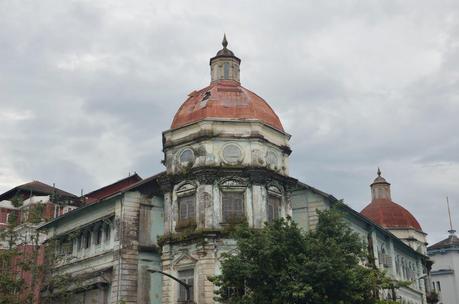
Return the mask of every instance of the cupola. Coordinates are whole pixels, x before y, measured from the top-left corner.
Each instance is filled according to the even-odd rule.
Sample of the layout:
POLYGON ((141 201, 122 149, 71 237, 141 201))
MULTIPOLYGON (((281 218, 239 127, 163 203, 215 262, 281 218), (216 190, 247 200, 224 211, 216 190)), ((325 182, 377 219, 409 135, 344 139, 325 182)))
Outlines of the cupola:
POLYGON ((235 56, 233 52, 227 48, 228 42, 225 35, 224 35, 222 43, 223 48, 217 52, 216 56, 210 59, 211 75, 211 82, 222 80, 232 80, 240 83, 240 66, 241 60, 235 56))
POLYGON ((370 185, 372 198, 371 203, 366 206, 361 212, 361 214, 392 233, 412 248, 424 254, 426 253, 426 236, 416 218, 406 209, 392 200, 391 195, 390 183, 383 177, 382 177, 380 169, 378 167, 377 176, 371 185, 370 185))
POLYGON ((225 34, 222 42, 223 48, 217 52, 216 56, 210 58, 211 76, 211 81, 210 85, 204 88, 190 93, 186 101, 184 102, 175 115, 171 125, 171 129, 179 128, 202 120, 251 121, 260 122, 269 126, 283 133, 284 131, 282 124, 279 118, 273 110, 265 100, 253 92, 240 85, 240 66, 241 60, 235 56, 233 52, 227 48, 228 44, 225 34))
POLYGON ((361 211, 361 214, 370 219, 384 228, 409 228, 422 231, 421 226, 413 215, 406 209, 400 205, 392 201, 391 195, 390 184, 384 177, 382 177, 380 169, 378 167, 377 176, 371 185, 370 185, 372 197, 372 202, 361 211))

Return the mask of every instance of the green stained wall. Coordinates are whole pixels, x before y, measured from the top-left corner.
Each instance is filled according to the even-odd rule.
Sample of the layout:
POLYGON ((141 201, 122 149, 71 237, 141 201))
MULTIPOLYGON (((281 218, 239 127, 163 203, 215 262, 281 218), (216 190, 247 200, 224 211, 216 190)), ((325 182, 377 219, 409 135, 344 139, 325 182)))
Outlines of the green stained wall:
POLYGON ((161 270, 161 259, 159 253, 145 252, 141 252, 139 255, 139 267, 138 271, 139 275, 138 292, 138 299, 139 303, 152 304, 162 304, 162 278, 161 274, 157 273, 152 273, 146 270, 150 269, 154 269, 161 270))

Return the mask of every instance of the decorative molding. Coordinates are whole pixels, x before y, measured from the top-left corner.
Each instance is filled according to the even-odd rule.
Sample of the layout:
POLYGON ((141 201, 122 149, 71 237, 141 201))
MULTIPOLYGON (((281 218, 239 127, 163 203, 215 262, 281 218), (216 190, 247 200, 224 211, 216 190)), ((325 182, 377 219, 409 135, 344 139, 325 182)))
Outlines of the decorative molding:
POLYGON ((172 267, 177 270, 177 269, 189 267, 191 266, 194 267, 194 266, 198 260, 190 255, 190 254, 183 252, 181 255, 172 262, 172 267))

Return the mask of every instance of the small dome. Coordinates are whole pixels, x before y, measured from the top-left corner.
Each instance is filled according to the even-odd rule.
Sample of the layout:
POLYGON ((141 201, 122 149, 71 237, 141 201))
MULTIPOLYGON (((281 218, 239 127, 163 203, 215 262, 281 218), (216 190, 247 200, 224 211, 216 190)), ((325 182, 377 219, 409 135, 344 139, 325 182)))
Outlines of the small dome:
POLYGON ((388 199, 375 199, 361 211, 361 214, 381 226, 385 228, 412 228, 419 231, 423 231, 420 225, 414 216, 407 210, 398 204, 388 199))
POLYGON ((228 42, 226 38, 226 33, 223 38, 222 44, 223 48, 217 52, 216 56, 210 59, 210 63, 211 62, 215 59, 223 57, 235 58, 233 59, 237 60, 240 64, 241 60, 237 57, 236 57, 232 51, 227 48, 228 44, 228 42))
POLYGON ((379 184, 385 184, 390 185, 390 183, 388 183, 384 177, 382 177, 380 168, 378 166, 377 172, 377 176, 374 180, 372 184, 372 185, 379 184))
POLYGON ((194 91, 189 94, 189 98, 184 102, 177 112, 172 123, 171 128, 178 128, 204 119, 249 120, 257 120, 270 126, 284 133, 283 127, 279 118, 265 100, 249 90, 241 86, 238 82, 230 80, 221 80, 213 82, 208 86, 198 91, 194 91))

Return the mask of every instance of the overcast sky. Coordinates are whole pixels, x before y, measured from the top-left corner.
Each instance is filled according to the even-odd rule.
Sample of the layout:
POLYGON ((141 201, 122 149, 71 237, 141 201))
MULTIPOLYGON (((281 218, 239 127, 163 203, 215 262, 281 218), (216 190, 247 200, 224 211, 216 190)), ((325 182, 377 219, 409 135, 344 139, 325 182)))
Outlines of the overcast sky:
POLYGON ((378 165, 391 185, 393 199, 407 208, 416 216, 432 242, 445 238, 448 227, 445 197, 450 197, 455 225, 459 227, 459 1, 370 1, 168 1, 58 1, 0 0, 0 193, 29 180, 39 180, 78 194, 82 188, 86 192, 124 177, 135 170, 144 178, 162 171, 161 132, 169 128, 174 114, 189 93, 209 84, 209 59, 220 49, 222 36, 226 32, 231 50, 242 59, 241 83, 267 100, 280 117, 291 138, 290 172, 292 176, 344 200, 359 212, 370 200, 369 185, 375 177, 378 165))

